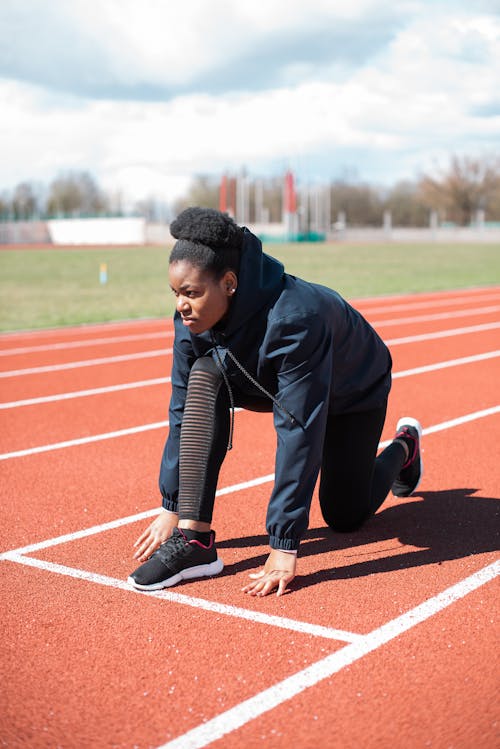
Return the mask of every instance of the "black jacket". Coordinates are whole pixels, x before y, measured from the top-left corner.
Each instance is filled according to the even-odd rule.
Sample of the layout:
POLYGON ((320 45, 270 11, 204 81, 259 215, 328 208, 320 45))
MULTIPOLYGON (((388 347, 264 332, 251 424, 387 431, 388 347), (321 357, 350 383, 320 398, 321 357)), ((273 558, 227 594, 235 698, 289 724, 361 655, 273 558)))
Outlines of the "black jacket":
POLYGON ((327 415, 372 409, 383 405, 391 386, 391 359, 388 349, 368 322, 336 292, 326 287, 310 283, 285 273, 281 262, 263 253, 260 240, 245 228, 237 291, 223 330, 194 335, 183 325, 178 312, 174 317, 175 335, 172 374, 172 393, 169 412, 170 429, 160 469, 160 488, 165 508, 177 511, 179 439, 187 384, 191 365, 200 356, 215 355, 213 335, 231 385, 247 395, 265 397, 226 355, 227 348, 251 375, 282 405, 273 405, 277 444, 275 463, 275 481, 267 512, 267 528, 272 548, 296 549, 308 525, 309 509, 321 462, 327 415))

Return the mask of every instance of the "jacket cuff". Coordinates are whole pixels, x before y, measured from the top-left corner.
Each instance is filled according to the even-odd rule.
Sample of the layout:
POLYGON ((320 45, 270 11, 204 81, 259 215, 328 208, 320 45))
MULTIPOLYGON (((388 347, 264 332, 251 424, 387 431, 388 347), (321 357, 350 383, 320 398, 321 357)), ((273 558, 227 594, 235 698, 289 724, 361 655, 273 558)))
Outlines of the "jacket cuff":
POLYGON ((162 508, 171 512, 178 513, 178 505, 177 501, 167 498, 164 497, 162 500, 162 508))
POLYGON ((300 539, 281 538, 274 536, 270 536, 269 539, 270 547, 273 549, 288 551, 294 551, 298 550, 300 543, 300 539))

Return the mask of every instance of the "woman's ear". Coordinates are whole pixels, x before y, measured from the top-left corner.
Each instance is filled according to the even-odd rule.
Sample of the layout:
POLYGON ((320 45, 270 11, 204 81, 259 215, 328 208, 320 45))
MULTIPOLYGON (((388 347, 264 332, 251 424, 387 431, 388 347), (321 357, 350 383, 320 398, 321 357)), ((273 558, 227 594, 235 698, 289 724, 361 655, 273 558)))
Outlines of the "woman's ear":
POLYGON ((236 291, 238 284, 238 280, 236 274, 232 271, 227 271, 224 276, 223 281, 227 295, 230 297, 232 297, 236 291))

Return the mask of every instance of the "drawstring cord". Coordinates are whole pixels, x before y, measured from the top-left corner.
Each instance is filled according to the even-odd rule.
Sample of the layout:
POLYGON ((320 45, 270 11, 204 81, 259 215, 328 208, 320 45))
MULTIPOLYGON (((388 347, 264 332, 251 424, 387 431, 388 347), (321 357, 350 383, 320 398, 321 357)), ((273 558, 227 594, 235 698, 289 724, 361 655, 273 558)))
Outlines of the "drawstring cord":
POLYGON ((233 446, 234 422, 235 409, 233 393, 225 370, 220 356, 213 332, 210 330, 217 361, 217 365, 221 373, 228 393, 230 404, 230 427, 228 439, 227 451, 231 450, 233 446))
MULTIPOLYGON (((226 348, 227 355, 237 367, 252 384, 272 401, 277 408, 289 418, 292 424, 296 423, 295 417, 282 405, 280 401, 276 398, 268 391, 247 371, 230 350, 226 348)), ((234 432, 234 396, 219 352, 218 347, 213 331, 210 330, 212 341, 217 359, 217 363, 223 378, 229 395, 231 415, 229 439, 227 449, 228 451, 232 449, 233 436, 234 432)))

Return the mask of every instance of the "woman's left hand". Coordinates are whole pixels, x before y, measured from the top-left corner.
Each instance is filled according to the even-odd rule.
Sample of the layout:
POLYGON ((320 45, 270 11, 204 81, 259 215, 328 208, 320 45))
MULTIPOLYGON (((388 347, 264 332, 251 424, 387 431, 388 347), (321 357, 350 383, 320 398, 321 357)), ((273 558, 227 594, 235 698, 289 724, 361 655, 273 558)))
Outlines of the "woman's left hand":
POLYGON ((251 574, 248 576, 254 580, 244 587, 242 591, 251 595, 258 596, 266 596, 277 587, 277 595, 280 596, 286 592, 287 586, 295 577, 296 569, 296 554, 289 553, 276 549, 272 549, 266 562, 263 569, 256 573, 251 574))

